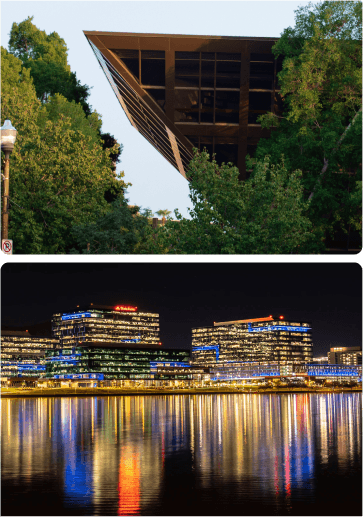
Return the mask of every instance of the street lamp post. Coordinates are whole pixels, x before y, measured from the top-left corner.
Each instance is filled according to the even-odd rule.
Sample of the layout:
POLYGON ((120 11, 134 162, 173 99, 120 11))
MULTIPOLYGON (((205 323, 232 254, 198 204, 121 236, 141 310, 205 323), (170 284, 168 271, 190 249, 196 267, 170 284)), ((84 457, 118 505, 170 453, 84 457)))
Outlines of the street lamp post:
POLYGON ((1 148, 5 155, 5 163, 3 179, 3 200, 2 223, 2 239, 8 239, 8 229, 9 207, 9 168, 10 156, 14 148, 14 144, 16 140, 17 133, 16 129, 12 126, 11 121, 7 119, 4 124, 1 128, 1 148))

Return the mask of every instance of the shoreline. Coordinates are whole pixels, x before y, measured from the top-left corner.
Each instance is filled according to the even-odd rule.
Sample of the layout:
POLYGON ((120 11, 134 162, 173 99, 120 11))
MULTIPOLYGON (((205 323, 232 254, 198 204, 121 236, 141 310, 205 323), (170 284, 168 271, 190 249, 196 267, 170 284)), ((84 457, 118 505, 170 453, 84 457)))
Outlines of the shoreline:
POLYGON ((227 388, 207 388, 173 389, 169 388, 159 389, 101 388, 81 388, 27 389, 17 388, 1 389, 1 398, 47 397, 53 397, 118 396, 171 395, 185 395, 208 394, 266 394, 299 393, 343 393, 362 392, 362 389, 358 387, 350 388, 343 387, 331 388, 323 388, 319 389, 315 388, 297 388, 293 389, 289 388, 267 389, 249 389, 227 388))

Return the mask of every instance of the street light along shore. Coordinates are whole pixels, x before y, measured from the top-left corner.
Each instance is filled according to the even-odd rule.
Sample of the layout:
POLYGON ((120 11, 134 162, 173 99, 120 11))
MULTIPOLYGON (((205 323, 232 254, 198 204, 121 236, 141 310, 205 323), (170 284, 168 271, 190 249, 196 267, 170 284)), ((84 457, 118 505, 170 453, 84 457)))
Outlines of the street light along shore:
POLYGON ((4 123, 4 124, 1 128, 1 149, 5 155, 5 161, 4 174, 2 175, 3 183, 3 192, 2 229, 2 241, 8 239, 8 231, 9 209, 9 176, 10 160, 10 156, 13 150, 17 135, 17 130, 12 126, 11 122, 8 118, 4 123))

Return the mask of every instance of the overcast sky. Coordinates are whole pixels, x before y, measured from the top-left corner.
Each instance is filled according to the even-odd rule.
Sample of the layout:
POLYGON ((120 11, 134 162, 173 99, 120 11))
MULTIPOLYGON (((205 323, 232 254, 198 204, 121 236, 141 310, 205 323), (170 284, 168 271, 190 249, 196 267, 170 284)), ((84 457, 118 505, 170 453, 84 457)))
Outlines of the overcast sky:
POLYGON ((81 82, 92 87, 89 103, 102 116, 103 124, 102 131, 113 134, 124 147, 118 170, 125 171, 125 181, 133 183, 128 192, 129 203, 151 208, 154 213, 161 209, 173 210, 177 207, 183 215, 188 216, 187 207, 191 206, 187 181, 132 127, 117 100, 84 35, 82 30, 121 32, 266 37, 279 37, 284 28, 294 25, 294 9, 309 2, 281 1, 204 1, 200 2, 186 1, 181 2, 167 1, 162 2, 84 1, 77 2, 67 1, 59 2, 55 1, 25 2, 13 0, 1 2, 1 45, 7 48, 10 32, 13 22, 19 23, 29 16, 34 16, 33 24, 48 34, 55 31, 64 39, 68 47, 69 64, 81 82))
POLYGON ((213 326, 213 321, 228 321, 277 315, 282 315, 288 320, 310 322, 313 330, 314 356, 325 355, 331 346, 361 346, 362 308, 362 271, 358 264, 311 264, 187 263, 171 263, 71 264, 5 264, 2 269, 2 325, 11 326, 29 325, 50 320, 53 313, 75 309, 77 305, 92 303, 112 306, 121 304, 137 306, 141 310, 160 313, 161 341, 166 348, 191 348, 191 331, 192 327, 213 326))

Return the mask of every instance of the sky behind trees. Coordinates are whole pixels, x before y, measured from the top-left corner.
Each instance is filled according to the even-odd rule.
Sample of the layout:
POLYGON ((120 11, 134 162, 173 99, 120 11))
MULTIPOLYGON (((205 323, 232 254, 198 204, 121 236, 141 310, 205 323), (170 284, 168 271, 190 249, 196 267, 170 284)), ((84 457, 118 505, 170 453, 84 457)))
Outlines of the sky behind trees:
POLYGON ((309 2, 281 1, 198 2, 152 2, 124 1, 100 2, 15 1, 2 1, 1 24, 1 46, 8 48, 9 35, 13 22, 19 23, 29 16, 34 16, 33 24, 48 34, 55 31, 64 39, 69 50, 68 55, 69 64, 81 83, 92 87, 89 103, 103 117, 102 131, 112 134, 124 148, 117 170, 125 170, 125 181, 133 184, 128 191, 129 203, 151 209, 154 213, 162 208, 172 211, 177 207, 184 217, 188 216, 187 207, 191 207, 187 181, 132 127, 117 100, 82 31, 91 30, 122 32, 266 37, 278 37, 287 26, 294 26, 294 9, 309 2))

